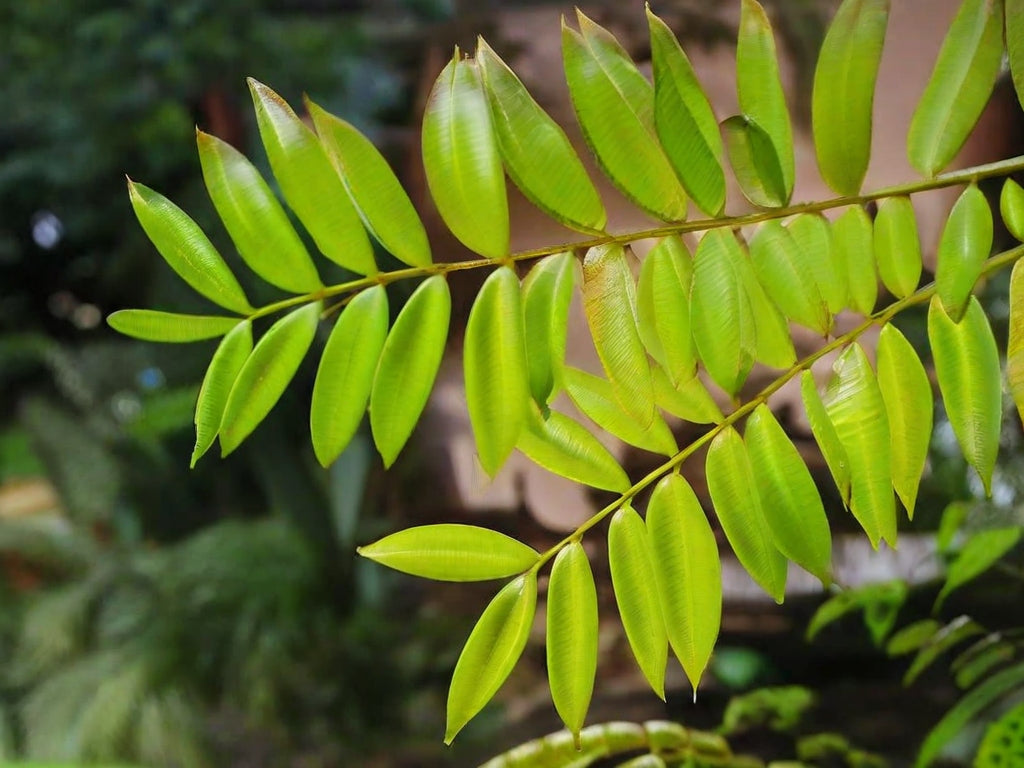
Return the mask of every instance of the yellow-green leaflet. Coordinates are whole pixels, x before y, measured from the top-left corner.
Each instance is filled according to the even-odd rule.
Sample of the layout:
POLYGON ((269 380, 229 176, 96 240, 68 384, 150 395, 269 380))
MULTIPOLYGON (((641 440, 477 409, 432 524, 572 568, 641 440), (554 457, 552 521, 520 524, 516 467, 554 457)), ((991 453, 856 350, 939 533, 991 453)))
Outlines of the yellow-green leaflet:
POLYGON ((536 574, 531 572, 512 580, 493 599, 484 611, 471 633, 456 664, 448 696, 445 743, 449 745, 458 733, 483 707, 497 692, 515 665, 525 646, 534 617, 537 593, 536 574))
POLYGON ((717 435, 708 451, 706 465, 708 489, 720 523, 738 559, 753 579, 779 604, 784 600, 788 561, 776 545, 774 536, 765 516, 758 488, 743 440, 733 427, 727 426, 717 435))
POLYGON ((373 543, 357 549, 358 554, 390 568, 412 575, 436 580, 466 582, 504 578, 522 573, 533 566, 538 558, 537 552, 528 546, 504 534, 481 527, 458 524, 435 524, 408 528, 387 536, 373 543))
POLYGON ((574 108, 585 139, 605 174, 623 194, 653 216, 666 221, 680 221, 686 218, 686 198, 669 161, 657 140, 654 121, 654 90, 612 35, 577 10, 581 34, 562 23, 562 45, 564 69, 574 108))
POLYGON ((148 341, 180 343, 198 341, 222 336, 236 326, 241 319, 236 317, 191 315, 141 309, 118 310, 107 317, 107 323, 115 330, 125 335, 148 341))
POLYGON ((744 437, 763 513, 775 544, 784 555, 821 580, 827 589, 832 579, 830 530, 821 499, 805 462, 768 407, 763 402, 751 414, 745 426, 744 437))
POLYGON ((966 459, 977 471, 987 494, 991 493, 991 478, 998 452, 1001 414, 1001 381, 999 356, 995 340, 986 315, 976 298, 972 296, 961 322, 955 324, 943 310, 938 297, 932 297, 928 316, 928 332, 937 376, 947 415, 966 459))
POLYGON ((933 619, 923 619, 907 626, 892 635, 886 645, 886 654, 890 656, 904 655, 915 651, 928 642, 940 627, 940 623, 933 619))
POLYGON ((584 309, 598 355, 615 393, 616 398, 625 411, 635 418, 641 427, 647 427, 653 420, 655 412, 653 389, 648 358, 638 332, 636 314, 636 290, 623 246, 612 244, 589 249, 583 264, 584 283, 583 288, 584 309))
POLYGON ((261 338, 246 360, 232 386, 225 405, 219 432, 222 456, 229 455, 260 424, 276 403, 297 371, 314 338, 322 308, 321 302, 313 302, 291 312, 273 324, 261 338))
POLYGON ((656 365, 652 370, 656 402, 660 409, 685 421, 699 424, 720 423, 724 417, 721 410, 705 387, 700 377, 696 376, 675 388, 665 372, 656 365))
POLYGON ((850 206, 832 225, 832 243, 836 253, 836 263, 845 266, 846 274, 846 282, 850 307, 864 315, 872 314, 877 299, 878 281, 875 264, 873 222, 862 206, 850 206))
POLYGON ((922 268, 921 252, 915 213, 910 198, 904 197, 884 198, 879 204, 874 224, 874 248, 879 274, 884 285, 896 298, 904 298, 915 291, 920 280, 922 268))
POLYGON ((764 207, 779 207, 787 204, 788 196, 777 150, 768 133, 750 117, 743 115, 728 117, 721 125, 725 141, 725 148, 736 179, 744 196, 753 204, 764 207))
POLYGON ((422 154, 428 185, 441 217, 455 236, 472 251, 491 258, 501 258, 507 255, 509 246, 509 219, 504 175, 486 98, 475 63, 462 59, 457 47, 454 56, 438 77, 428 99, 422 125, 422 154))
POLYGON ((148 237, 169 266, 197 292, 224 308, 243 314, 253 311, 241 287, 223 259, 197 224, 183 211, 170 200, 149 188, 128 179, 128 189, 133 209, 140 224, 148 237))
POLYGON ((211 135, 197 131, 197 141, 204 180, 210 197, 240 255, 253 272, 276 287, 295 293, 309 293, 320 289, 322 285, 313 262, 279 202, 255 167, 239 152, 227 143, 211 135))
POLYGON ((426 404, 440 365, 446 342, 451 310, 451 299, 447 283, 442 275, 435 275, 422 283, 406 303, 395 322, 385 342, 374 378, 370 399, 370 419, 372 435, 386 467, 391 466, 408 439, 426 404))
POLYGON ((1019 103, 1024 104, 1024 2, 1020 0, 1004 0, 1005 10, 1005 41, 1011 74, 1018 98, 1019 103))
POLYGON ((355 434, 366 410, 375 374, 387 333, 389 320, 387 295, 383 285, 376 285, 356 295, 343 311, 330 335, 322 356, 313 389, 310 417, 311 436, 315 454, 321 465, 327 467, 339 456, 355 434))
POLYGON ((530 395, 519 281, 514 269, 503 265, 488 277, 477 296, 467 322, 463 356, 467 406, 481 464, 488 475, 493 477, 514 449, 525 422, 530 395))
POLYGON ((372 274, 377 271, 372 248, 358 215, 345 192, 343 184, 318 138, 277 93, 250 77, 248 81, 256 113, 259 130, 273 173, 279 184, 284 197, 313 239, 321 253, 336 263, 359 274, 372 274))
POLYGON ((598 609, 596 589, 587 556, 580 542, 574 541, 562 549, 556 558, 551 572, 547 597, 546 648, 547 670, 553 702, 558 713, 567 728, 573 735, 577 745, 592 695, 597 664, 598 638, 598 609))
POLYGON ((965 0, 947 33, 936 62, 934 70, 912 118, 907 139, 908 155, 911 165, 924 176, 934 176, 949 164, 960 149, 975 125, 989 99, 999 73, 1002 58, 1003 14, 1002 0, 965 0))
POLYGON ((599 232, 605 227, 606 213, 597 191, 563 130, 536 102, 516 75, 481 37, 478 41, 476 58, 486 91, 498 147, 510 178, 532 203, 564 225, 586 232, 599 232))
POLYGON ((1003 221, 1008 231, 1019 241, 1024 241, 1024 189, 1012 179, 1008 178, 1004 182, 1000 199, 1000 210, 1003 221))
POLYGON ((689 298, 693 269, 692 258, 678 236, 670 236, 662 239, 647 255, 643 262, 637 288, 637 317, 640 336, 649 354, 666 369, 673 384, 691 379, 696 374, 697 354, 690 330, 689 298))
POLYGON ((960 319, 972 290, 990 253, 993 240, 993 223, 991 210, 984 194, 975 184, 971 184, 962 194, 951 211, 943 231, 938 250, 936 274, 936 291, 947 314, 957 323, 960 319))
POLYGON ((650 586, 656 583, 652 562, 652 551, 645 523, 631 506, 627 505, 618 510, 613 517, 608 532, 609 565, 615 596, 624 630, 637 663, 647 681, 658 696, 664 700, 664 681, 667 662, 668 640, 657 591, 650 586))
POLYGON ((946 598, 952 591, 974 579, 991 567, 1016 545, 1021 538, 1022 530, 1019 526, 988 529, 977 532, 966 542, 954 561, 950 564, 946 580, 935 602, 935 611, 939 610, 946 598))
POLYGON ((647 510, 646 518, 655 583, 668 640, 695 692, 709 660, 720 628, 722 603, 720 559, 714 535, 698 500, 689 484, 679 474, 670 474, 662 479, 654 489, 647 510))
POLYGON ((531 393, 536 402, 543 405, 549 402, 560 386, 560 372, 564 362, 568 324, 568 315, 576 280, 576 260, 571 251, 546 257, 532 267, 522 283, 522 302, 524 317, 525 338, 531 393))
POLYGON ((876 377, 864 352, 857 343, 847 347, 832 366, 834 374, 828 384, 822 403, 849 461, 851 483, 850 510, 864 529, 875 548, 882 539, 892 546, 896 546, 897 524, 893 487, 889 421, 885 405, 876 377))
POLYGON ((1011 275, 1009 293, 1009 323, 1006 363, 1006 372, 1009 390, 1018 410, 1018 414, 1024 421, 1024 267, 1019 260, 1014 266, 1011 275))
POLYGON ((787 318, 817 331, 823 336, 828 334, 832 325, 832 316, 807 261, 809 257, 817 260, 821 254, 812 254, 795 241, 789 230, 777 220, 769 220, 760 225, 750 242, 749 248, 753 267, 758 280, 770 293, 775 302, 787 318))
POLYGON ((847 307, 846 267, 838 261, 840 253, 833 247, 831 229, 827 221, 822 215, 805 213, 798 215, 786 225, 794 240, 802 251, 804 268, 815 282, 819 292, 826 302, 830 312, 835 315, 847 307))
POLYGON ((786 204, 792 192, 795 172, 792 132, 789 114, 779 74, 778 62, 772 29, 764 10, 756 0, 742 0, 741 16, 736 55, 737 87, 741 112, 763 129, 771 139, 776 151, 783 181, 784 198, 781 204, 786 204))
POLYGON ((892 472, 893 485, 909 516, 913 517, 919 482, 925 466, 933 425, 933 398, 931 385, 926 372, 914 349, 899 330, 888 323, 881 331, 876 353, 877 377, 890 425, 892 472))
POLYGON ((372 143, 352 125, 324 110, 306 97, 305 101, 321 142, 343 183, 351 201, 366 227, 378 242, 398 259, 411 266, 423 266, 431 263, 431 251, 423 225, 407 194, 388 163, 372 143))
POLYGON ((662 145, 685 189, 700 209, 710 216, 720 215, 725 203, 725 178, 720 162, 723 151, 721 136, 714 113, 686 55, 675 36, 666 24, 648 9, 647 14, 651 41, 655 88, 655 125, 662 145))
POLYGON ((801 377, 801 391, 806 413, 812 432, 825 460, 845 506, 849 507, 851 492, 851 472, 849 459, 820 398, 813 375, 809 370, 805 370, 801 377))
POLYGON ((819 53, 815 72, 812 99, 812 123, 819 168, 826 183, 840 195, 856 195, 860 190, 870 158, 873 102, 878 69, 885 37, 889 11, 889 0, 844 0, 833 19, 819 53))
POLYGON ((648 428, 642 427, 628 414, 624 411, 615 398, 612 387, 608 381, 575 368, 566 367, 563 372, 564 382, 567 393, 579 410, 599 427, 627 443, 643 449, 671 457, 679 450, 670 428, 657 412, 648 428))
POLYGON ((225 406, 232 388, 253 348, 252 328, 249 320, 238 323, 223 339, 215 352, 206 372, 199 392, 195 413, 196 440, 189 466, 194 467, 199 458, 210 448, 220 429, 225 406))
POLYGON ((740 248, 741 259, 738 263, 740 267, 751 308, 757 320, 755 328, 756 336, 756 360, 768 366, 778 368, 787 368, 795 362, 796 356, 789 328, 784 316, 768 295, 756 277, 748 255, 740 248))

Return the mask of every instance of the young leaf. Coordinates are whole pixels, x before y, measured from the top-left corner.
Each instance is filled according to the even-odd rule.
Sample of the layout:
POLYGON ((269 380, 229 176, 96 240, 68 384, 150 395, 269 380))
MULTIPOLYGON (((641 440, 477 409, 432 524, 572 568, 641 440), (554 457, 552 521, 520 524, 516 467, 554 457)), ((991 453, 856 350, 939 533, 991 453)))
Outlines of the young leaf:
POLYGON ((811 429, 839 492, 844 505, 849 507, 851 494, 851 471, 850 460, 821 400, 813 375, 809 370, 805 370, 801 377, 801 387, 802 399, 811 429))
POLYGON ((615 459, 587 429, 563 414, 551 409, 545 418, 535 406, 530 406, 526 426, 520 436, 516 447, 534 462, 554 473, 589 486, 622 493, 630 487, 629 478, 615 459))
POLYGON ((938 250, 936 274, 936 289, 947 315, 958 323, 991 249, 993 238, 993 223, 991 210, 984 194, 975 184, 971 184, 962 194, 952 209, 943 231, 938 250))
POLYGON ((779 604, 784 600, 787 571, 786 559, 777 547, 764 513, 762 502, 743 440, 733 427, 729 426, 722 430, 713 441, 708 451, 706 463, 706 472, 708 487, 719 521, 738 559, 754 580, 779 604))
POLYGON ((260 424, 276 403, 294 376, 314 338, 322 307, 321 302, 312 302, 288 314, 273 324, 261 338, 246 360, 232 386, 225 405, 219 432, 222 456, 230 454, 260 424))
POLYGON ((889 0, 844 0, 833 19, 820 50, 815 71, 812 101, 812 123, 819 168, 826 183, 840 195, 856 195, 860 190, 870 158, 873 103, 877 74, 882 52, 889 12, 889 0))
POLYGON ((370 399, 370 420, 373 437, 386 467, 390 467, 407 441, 427 402, 444 353, 451 310, 451 300, 448 286, 443 276, 437 275, 424 281, 416 290, 402 309, 385 342, 374 378, 370 399))
POLYGON ((725 203, 725 177, 719 161, 723 153, 722 141, 715 116, 686 55, 673 33, 663 21, 647 8, 652 52, 655 88, 655 124, 659 138, 684 188, 700 209, 710 216, 720 215, 725 203))
POLYGON ((1003 16, 1002 0, 964 0, 941 47, 933 72, 912 118, 907 139, 910 164, 924 176, 934 176, 951 162, 970 134, 988 101, 998 76, 1002 59, 1003 16))
POLYGON ((923 619, 906 626, 891 637, 886 645, 886 655, 895 656, 905 655, 916 651, 922 646, 927 643, 941 626, 939 622, 933 619, 923 619))
POLYGON ((597 352, 619 403, 644 429, 652 423, 655 412, 653 388, 648 360, 637 329, 635 287, 624 249, 619 244, 594 247, 586 255, 583 267, 584 283, 583 288, 584 310, 597 352))
POLYGON ((1018 98, 1018 103, 1024 104, 1024 3, 1020 0, 1004 0, 1005 10, 1005 41, 1011 75, 1018 98))
POLYGON ((483 707, 497 692, 515 665, 525 646, 533 621, 536 605, 537 588, 535 572, 529 572, 508 583, 488 605, 470 634, 456 665, 448 695, 445 743, 449 745, 458 733, 483 707))
POLYGON ((224 308, 246 315, 253 311, 241 287, 225 262, 198 225, 183 211, 170 200, 149 188, 128 179, 128 186, 131 203, 139 223, 168 265, 197 292, 224 308))
POLYGON ((945 652, 969 638, 982 634, 984 630, 981 626, 967 616, 960 616, 947 624, 932 634, 919 650, 903 678, 903 686, 911 686, 925 670, 945 652))
POLYGON ((721 126, 730 163, 742 193, 752 204, 764 207, 780 207, 786 205, 788 198, 785 179, 777 150, 769 134, 749 116, 739 115, 725 119, 721 126))
POLYGON ((832 579, 830 530, 820 496, 804 461, 768 407, 762 402, 747 419, 744 436, 762 510, 775 544, 784 555, 817 577, 827 589, 832 579))
POLYGON ((908 589, 906 582, 900 580, 878 583, 869 583, 856 588, 843 590, 821 604, 808 623, 805 636, 808 642, 813 641, 820 631, 840 618, 852 612, 860 610, 865 611, 865 621, 876 644, 880 644, 889 633, 894 625, 899 609, 906 600, 908 589))
POLYGON ((1019 241, 1024 241, 1024 189, 1010 177, 1004 181, 1000 199, 1000 210, 1003 221, 1010 234, 1019 241))
POLYGON ((321 142, 363 223, 378 242, 398 259, 411 266, 424 266, 431 263, 431 251, 423 225, 408 196, 387 161, 367 138, 349 123, 327 112, 307 97, 305 102, 321 142))
POLYGON ((232 388, 253 348, 252 327, 248 320, 239 323, 224 337, 213 356, 200 388, 195 413, 196 440, 189 467, 194 467, 197 461, 212 445, 220 429, 225 406, 232 388))
POLYGON ((1001 414, 1001 382, 998 350, 986 314, 975 297, 971 297, 961 323, 954 323, 946 314, 937 296, 932 298, 928 315, 928 332, 938 381, 949 420, 966 459, 977 471, 987 494, 991 493, 991 480, 999 445, 1001 414))
POLYGON ((664 682, 667 659, 668 642, 657 591, 649 587, 656 583, 652 562, 653 553, 646 526, 634 509, 627 505, 618 510, 612 518, 608 534, 609 565, 615 596, 623 626, 634 656, 644 676, 657 695, 664 700, 664 682))
POLYGON ((657 406, 664 411, 685 421, 697 424, 720 424, 724 417, 720 408, 708 392, 700 378, 696 376, 676 387, 672 383, 665 372, 659 366, 653 366, 652 373, 657 406))
POLYGON ((458 524, 436 524, 413 527, 399 531, 375 542, 357 549, 357 553, 380 564, 411 575, 437 580, 463 582, 499 579, 522 573, 532 567, 538 559, 538 553, 528 546, 504 534, 481 527, 458 524))
POLYGON ((532 203, 564 225, 586 232, 602 231, 606 222, 606 214, 598 193, 563 130, 536 102, 519 79, 481 37, 478 41, 476 58, 486 91, 498 147, 510 178, 532 203))
POLYGON ((851 206, 832 224, 832 241, 836 254, 836 264, 845 265, 848 296, 851 308, 864 315, 872 314, 877 299, 878 277, 876 272, 873 241, 874 237, 872 221, 862 206, 851 206))
POLYGON ((920 246, 914 209, 909 197, 884 198, 879 204, 874 227, 874 248, 879 274, 885 287, 898 298, 906 297, 915 291, 920 280, 922 267, 920 246))
POLYGON ((491 258, 501 258, 507 255, 509 246, 509 220, 504 175, 487 102, 475 63, 462 59, 457 47, 454 56, 438 77, 428 98, 422 126, 422 153, 428 186, 442 218, 454 235, 472 251, 491 258))
POLYGON ((359 274, 371 274, 377 271, 372 248, 359 217, 344 190, 344 186, 318 138, 278 94, 260 82, 249 77, 248 81, 256 113, 259 130, 274 175, 286 200, 323 254, 336 263, 359 274))
POLYGON ((356 295, 341 314, 324 349, 313 389, 310 417, 311 434, 315 455, 322 466, 327 467, 340 455, 355 434, 366 410, 375 374, 387 333, 389 320, 387 295, 383 285, 376 285, 356 295))
POLYGON ((931 385, 926 372, 914 349, 898 329, 887 323, 881 332, 876 352, 877 376, 890 427, 890 443, 893 485, 910 518, 913 517, 919 482, 925 467, 933 424, 933 398, 931 385))
POLYGON ((1009 323, 1006 362, 1006 372, 1009 390, 1018 410, 1019 415, 1024 421, 1024 267, 1019 260, 1014 266, 1011 273, 1009 293, 1009 323))
POLYGON ((311 293, 322 287, 316 268, 279 202, 255 167, 239 152, 227 143, 211 135, 197 131, 197 141, 204 180, 211 199, 231 238, 246 264, 261 278, 283 290, 295 293, 311 293))
POLYGON ((792 192, 795 172, 792 132, 789 115, 779 73, 778 61, 772 29, 764 10, 756 0, 742 0, 741 16, 736 55, 738 97, 741 112, 764 130, 771 140, 777 155, 783 183, 784 196, 781 204, 786 204, 792 192))
POLYGON ((542 405, 546 404, 557 391, 564 362, 568 327, 568 315, 576 280, 576 260, 571 251, 546 257, 532 267, 522 284, 522 300, 527 358, 529 368, 530 390, 535 401, 542 405))
POLYGON ((688 483, 680 475, 672 474, 663 478, 654 489, 647 510, 647 523, 655 582, 669 642, 693 687, 695 693, 711 655, 720 627, 722 604, 720 559, 714 535, 699 502, 688 483))
POLYGON ((480 460, 485 471, 493 478, 514 448, 526 419, 526 410, 530 395, 519 281, 512 268, 504 265, 488 277, 476 298, 467 321, 464 348, 464 368, 467 405, 480 460))
POLYGON ((832 323, 831 313, 807 262, 807 258, 820 259, 820 254, 812 254, 796 242, 789 230, 777 220, 769 220, 760 225, 750 242, 749 248, 753 267, 758 280, 766 289, 785 316, 826 336, 830 331, 832 323))
POLYGON ((935 602, 935 611, 939 610, 945 600, 952 591, 976 578, 995 564, 1008 552, 1015 547, 1021 537, 1022 530, 1019 526, 983 530, 973 535, 964 545, 957 557, 949 567, 946 580, 935 602))
POLYGON ((691 379, 696 374, 697 354, 690 330, 689 299, 693 268, 692 259, 679 237, 671 236, 662 239, 644 258, 637 289, 637 313, 640 336, 649 354, 664 367, 675 384, 691 379))
POLYGON ((178 343, 198 341, 222 336, 236 326, 241 320, 236 317, 188 315, 141 309, 118 310, 107 317, 107 323, 118 332, 131 337, 148 341, 178 343))
POLYGON ((826 219, 822 215, 804 213, 796 216, 787 226, 795 242, 803 253, 802 262, 832 314, 837 314, 847 307, 847 290, 845 265, 838 262, 839 253, 833 248, 831 230, 826 219))
POLYGON ((598 638, 598 609, 596 589, 587 556, 581 544, 576 541, 563 548, 556 558, 551 572, 548 590, 546 655, 549 683, 554 705, 565 726, 573 735, 577 745, 592 695, 597 664, 598 638))
POLYGON ((670 164, 656 138, 654 119, 654 92, 651 85, 636 68, 629 56, 610 33, 577 11, 581 34, 562 23, 562 45, 564 68, 574 108, 585 139, 602 169, 619 190, 651 215, 666 221, 682 221, 686 215, 686 197, 670 164))

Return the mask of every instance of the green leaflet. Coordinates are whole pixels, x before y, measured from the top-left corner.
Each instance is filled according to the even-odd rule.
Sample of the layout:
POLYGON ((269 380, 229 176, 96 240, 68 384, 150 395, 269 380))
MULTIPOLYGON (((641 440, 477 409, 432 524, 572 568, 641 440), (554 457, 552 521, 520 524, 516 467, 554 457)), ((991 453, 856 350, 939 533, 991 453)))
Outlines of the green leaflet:
POLYGON ((516 447, 534 462, 554 473, 589 486, 622 493, 630 487, 629 478, 615 459, 587 429, 563 414, 551 409, 545 418, 535 406, 530 406, 526 427, 521 434, 516 447))
POLYGON ((748 115, 737 115, 722 121, 721 127, 730 164, 743 195, 753 204, 764 207, 782 207, 788 202, 786 183, 776 147, 768 133, 748 115))
POLYGON ((549 402, 560 386, 561 369, 564 363, 568 325, 568 315, 576 281, 576 260, 571 251, 546 257, 532 267, 522 283, 522 303, 524 318, 525 338, 531 393, 537 403, 543 405, 549 402))
POLYGON ((885 405, 875 374, 859 344, 854 343, 847 347, 833 365, 834 374, 827 387, 822 403, 849 461, 851 483, 850 510, 864 529, 876 549, 880 539, 895 547, 897 534, 897 522, 893 489, 889 423, 885 405))
POLYGON ((564 225, 586 232, 600 232, 605 226, 606 214, 598 193, 561 127, 538 105, 515 74, 481 37, 478 41, 476 58, 486 91, 498 147, 510 178, 532 203, 564 225))
POLYGON ((504 534, 481 527, 458 524, 435 524, 408 528, 387 536, 373 543, 357 549, 358 554, 380 564, 411 575, 437 580, 463 582, 499 579, 522 573, 535 565, 539 554, 528 546, 504 534))
POLYGON ((625 633, 637 663, 647 681, 658 696, 664 700, 664 682, 667 659, 668 642, 657 591, 649 587, 656 582, 652 562, 652 546, 644 522, 631 506, 626 505, 618 510, 613 517, 608 532, 609 565, 615 596, 625 633))
POLYGON ((1024 189, 1012 179, 1008 178, 1004 182, 1000 199, 1000 210, 1002 218, 1007 229, 1018 241, 1024 241, 1024 189))
POLYGON ((660 416, 655 414, 652 423, 646 428, 641 427, 631 416, 624 411, 615 398, 613 388, 608 381, 575 368, 566 367, 563 372, 567 394, 580 411, 602 429, 629 444, 656 453, 672 456, 679 450, 670 428, 660 416))
POLYGON ((829 311, 833 314, 837 314, 847 307, 846 267, 838 261, 839 253, 833 246, 830 226, 822 215, 804 213, 796 216, 787 226, 794 240, 803 253, 803 264, 827 305, 829 311))
POLYGON ((968 688, 994 668, 1012 659, 1016 653, 1014 645, 1006 639, 1002 632, 994 632, 973 643, 950 663, 950 671, 955 677, 956 684, 961 688, 968 688))
POLYGON ((819 53, 815 72, 812 101, 812 123, 819 168, 826 183, 840 195, 856 195, 860 190, 870 159, 872 127, 873 99, 889 13, 889 0, 844 0, 832 21, 819 53))
POLYGON ((250 321, 243 321, 227 334, 218 346, 208 367, 199 392, 195 413, 196 440, 189 467, 194 467, 199 458, 209 449, 220 430, 225 406, 232 388, 253 348, 252 328, 250 321))
POLYGON ((893 485, 909 516, 913 517, 919 482, 925 467, 933 424, 933 398, 931 385, 926 372, 914 349, 898 329, 887 323, 881 332, 876 352, 877 376, 890 427, 890 443, 893 485))
POLYGON ((911 165, 923 175, 934 176, 949 164, 960 149, 976 123, 989 99, 998 75, 1002 58, 1003 16, 1002 0, 965 0, 951 26, 941 48, 933 72, 912 118, 907 139, 908 155, 911 165))
POLYGON ((584 283, 583 288, 584 309, 595 347, 619 403, 643 428, 649 426, 654 419, 655 407, 649 362, 637 328, 635 287, 624 249, 618 243, 594 247, 588 251, 583 264, 584 283))
POLYGON ((148 341, 178 343, 198 341, 222 336, 236 326, 241 320, 236 317, 188 315, 141 309, 118 310, 107 317, 107 321, 111 328, 125 335, 148 341))
POLYGON ((504 265, 489 276, 477 296, 470 313, 466 328, 463 357, 467 405, 480 460, 485 472, 493 477, 514 449, 526 418, 526 410, 530 395, 519 281, 513 269, 504 265))
POLYGON ((812 641, 822 629, 842 617, 855 611, 864 610, 864 621, 876 645, 880 645, 888 635, 895 623, 900 608, 906 600, 908 589, 906 582, 901 580, 888 581, 890 582, 869 583, 859 587, 842 591, 822 603, 809 621, 805 635, 808 642, 812 641))
POLYGON ((322 287, 316 268, 283 209, 258 171, 242 154, 225 142, 211 135, 197 131, 197 141, 204 180, 211 199, 231 238, 246 264, 260 277, 278 288, 295 293, 311 293, 322 287))
POLYGON ((509 220, 504 175, 486 98, 481 85, 476 64, 462 58, 457 47, 454 56, 439 75, 428 98, 422 126, 422 153, 428 186, 442 218, 454 235, 471 250, 484 256, 497 259, 507 255, 509 246, 509 220))
POLYGON ((1017 407, 1019 416, 1024 420, 1024 267, 1019 260, 1012 268, 1009 292, 1009 323, 1006 362, 1006 374, 1010 393, 1017 407))
POLYGON ((984 630, 981 626, 967 616, 963 615, 955 619, 939 629, 922 645, 904 676, 903 681, 904 686, 911 686, 925 670, 945 652, 969 638, 982 634, 984 630))
POLYGON ((587 556, 580 542, 574 541, 560 551, 552 568, 547 595, 546 650, 547 670, 553 702, 560 717, 578 744, 593 690, 597 664, 598 638, 598 609, 596 589, 587 556))
POLYGON ((577 10, 580 32, 573 31, 562 21, 562 44, 564 68, 574 108, 585 139, 602 169, 619 190, 651 215, 666 221, 680 221, 686 218, 686 198, 671 165, 655 136, 654 89, 636 68, 629 56, 611 34, 577 10))
POLYGON ((725 205, 725 178, 720 162, 723 151, 722 141, 714 113, 686 55, 675 36, 666 24, 647 7, 651 43, 655 88, 655 124, 660 141, 686 191, 702 211, 711 216, 720 215, 725 205))
POLYGON ((920 245, 914 209, 909 197, 894 197, 883 199, 879 204, 874 229, 874 248, 879 274, 885 287, 898 298, 904 298, 915 291, 920 280, 922 266, 920 245))
POLYGON ((991 250, 993 238, 993 223, 991 210, 985 196, 975 184, 971 184, 962 194, 951 211, 943 231, 938 250, 936 274, 936 289, 945 311, 955 322, 959 322, 969 297, 991 250))
POLYGON ((260 424, 276 403, 294 376, 314 338, 322 306, 321 302, 313 302, 291 312, 276 322, 260 339, 240 370, 227 398, 219 431, 222 456, 230 454, 260 424))
POLYGON ((690 330, 689 298, 693 269, 692 258, 679 237, 671 236, 662 239, 647 255, 643 262, 637 288, 637 314, 640 336, 648 352, 668 373, 674 385, 690 379, 696 374, 697 354, 690 330))
POLYGON ((423 225, 407 194, 388 163, 372 143, 351 124, 327 112, 306 97, 305 102, 321 142, 344 185, 350 199, 364 224, 376 240, 399 260, 411 266, 424 266, 431 263, 431 251, 423 225))
POLYGON ((312 237, 320 252, 336 263, 359 274, 372 274, 377 271, 372 248, 358 215, 344 191, 344 186, 322 145, 313 132, 278 94, 250 77, 248 81, 256 113, 259 130, 272 169, 286 201, 312 237))
POLYGON ((647 510, 647 523, 655 582, 668 639, 696 693, 702 675, 710 658, 720 627, 722 602, 721 569, 716 541, 700 504, 688 483, 680 475, 672 474, 663 478, 654 489, 647 510))
POLYGON ((765 516, 757 484, 743 440, 733 427, 727 426, 715 437, 708 451, 706 463, 706 474, 709 491, 720 523, 738 559, 754 580, 779 604, 784 600, 787 571, 786 559, 776 546, 772 531, 765 516))
POLYGON ((756 360, 768 366, 778 368, 786 368, 795 362, 796 356, 788 325, 782 314, 764 290, 753 271, 749 258, 740 248, 740 253, 742 257, 737 263, 740 268, 740 275, 743 280, 753 313, 757 320, 755 327, 756 335, 756 360))
POLYGON ((975 534, 965 543, 957 557, 949 567, 946 580, 935 602, 935 611, 939 610, 947 597, 954 590, 974 579, 987 570, 997 562, 1008 552, 1015 547, 1021 537, 1022 529, 1018 526, 983 530, 975 534))
POLYGON ((941 626, 939 622, 933 619, 923 619, 909 625, 892 635, 886 645, 886 655, 895 656, 905 655, 916 651, 927 642, 941 626))
POLYGON ((807 261, 808 257, 818 260, 821 254, 813 254, 796 242, 789 230, 777 220, 769 220, 760 225, 750 242, 751 261, 758 280, 765 287, 785 316, 800 324, 815 330, 823 336, 828 335, 832 325, 832 316, 807 261))
POLYGON ((470 635, 456 664, 448 696, 445 743, 449 745, 458 733, 483 707, 496 693, 515 665, 525 646, 534 617, 537 593, 536 574, 532 571, 510 582, 497 594, 484 611, 470 635))
POLYGON ((1020 0, 1004 0, 1005 10, 1005 41, 1011 75, 1018 98, 1018 102, 1024 104, 1024 3, 1020 0))
POLYGON ((966 459, 977 471, 987 494, 991 493, 991 478, 998 450, 1001 414, 1001 380, 998 350, 986 314, 976 299, 972 295, 962 321, 956 324, 947 316, 937 296, 932 298, 928 315, 928 332, 938 381, 949 420, 966 459))
POLYGON ((667 375, 660 367, 654 366, 652 370, 656 402, 659 408, 672 415, 685 421, 698 424, 720 424, 724 417, 719 407, 708 392, 700 378, 696 376, 675 388, 667 375))
POLYGON ((784 555, 817 577, 827 589, 832 580, 830 530, 820 496, 804 461, 768 407, 762 402, 749 417, 745 427, 744 438, 763 513, 775 544, 784 555))
POLYGON ((243 314, 251 313, 253 309, 232 272, 204 233, 190 217, 170 200, 149 188, 128 179, 128 189, 133 209, 142 228, 169 266, 197 292, 224 308, 243 314))
POLYGON ((872 314, 877 300, 878 278, 875 265, 873 224, 871 219, 862 206, 850 206, 832 225, 832 241, 836 254, 836 264, 845 265, 848 297, 851 308, 864 315, 872 314))
POLYGON ((313 390, 310 417, 311 436, 315 454, 321 465, 326 467, 333 463, 353 438, 365 413, 378 363, 388 330, 389 317, 386 291, 382 285, 376 285, 356 295, 343 311, 331 333, 322 355, 313 390))
POLYGON ((776 151, 783 181, 784 196, 781 204, 787 204, 792 193, 795 171, 792 132, 788 110, 779 74, 778 62, 772 29, 764 10, 756 0, 743 0, 736 55, 737 87, 741 112, 763 129, 771 139, 776 151))
POLYGON ((801 377, 801 392, 805 409, 812 432, 825 460, 845 506, 849 507, 851 494, 851 468, 849 458, 827 413, 818 392, 813 375, 810 370, 805 370, 801 377))
POLYGON ((440 365, 446 342, 451 309, 451 301, 448 286, 443 276, 437 275, 424 281, 411 296, 397 318, 385 342, 373 381, 370 398, 370 419, 372 435, 386 467, 390 467, 407 441, 426 404, 440 365))

